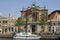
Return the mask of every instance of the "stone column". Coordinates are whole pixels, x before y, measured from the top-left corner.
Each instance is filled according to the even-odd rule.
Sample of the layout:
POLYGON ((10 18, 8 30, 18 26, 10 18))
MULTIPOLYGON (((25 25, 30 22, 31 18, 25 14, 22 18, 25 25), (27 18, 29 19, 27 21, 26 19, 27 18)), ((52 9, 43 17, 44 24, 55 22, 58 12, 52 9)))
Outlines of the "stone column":
POLYGON ((4 34, 5 32, 5 27, 4 29, 4 34))
POLYGON ((56 30, 57 34, 59 32, 58 29, 59 31, 59 26, 55 26, 57 27, 56 30))
POLYGON ((18 27, 14 28, 17 29, 17 33, 18 31, 18 27))
POLYGON ((14 27, 14 32, 18 32, 18 27, 14 27))
POLYGON ((56 26, 54 26, 54 33, 56 33, 56 26))
POLYGON ((32 29, 30 24, 28 28, 30 30, 28 31, 32 33, 32 29))
POLYGON ((30 32, 30 25, 27 25, 27 31, 30 32))
POLYGON ((15 33, 15 26, 13 29, 15 33))
POLYGON ((36 33, 38 33, 38 32, 39 28, 38 30, 39 26, 40 25, 37 25, 35 31, 36 29, 36 33))
POLYGON ((10 26, 10 32, 12 32, 12 28, 10 26))
POLYGON ((9 34, 9 29, 7 27, 7 31, 9 34))
POLYGON ((51 32, 52 34, 53 27, 51 25, 51 32))
POLYGON ((37 28, 38 26, 37 24, 35 28, 35 33, 37 33, 37 29, 39 28, 37 28))
POLYGON ((48 32, 49 30, 48 31, 48 26, 46 24, 45 27, 44 32, 48 32))
POLYGON ((41 26, 39 25, 37 25, 37 28, 36 32, 39 33, 41 32, 41 26))

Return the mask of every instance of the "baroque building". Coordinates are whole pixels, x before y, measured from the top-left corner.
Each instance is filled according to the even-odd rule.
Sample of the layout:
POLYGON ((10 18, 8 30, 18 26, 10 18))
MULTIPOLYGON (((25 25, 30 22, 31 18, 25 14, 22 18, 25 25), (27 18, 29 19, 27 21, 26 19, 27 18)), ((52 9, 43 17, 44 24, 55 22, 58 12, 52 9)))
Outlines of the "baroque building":
POLYGON ((56 10, 52 12, 50 12, 52 13, 48 15, 48 19, 49 27, 49 31, 52 33, 59 33, 60 31, 60 10, 56 10))
MULTIPOLYGON (((26 23, 26 15, 27 17, 27 31, 33 33, 34 33, 47 32, 48 32, 48 28, 47 23, 44 27, 44 31, 42 31, 42 29, 40 25, 39 24, 40 22, 39 21, 41 18, 41 14, 43 16, 44 14, 46 18, 46 22, 47 22, 48 16, 48 9, 47 9, 44 7, 40 7, 36 5, 33 3, 32 5, 26 8, 23 8, 21 11, 21 17, 25 22, 26 23)), ((26 26, 26 24, 22 26, 20 27, 24 30, 26 26)))

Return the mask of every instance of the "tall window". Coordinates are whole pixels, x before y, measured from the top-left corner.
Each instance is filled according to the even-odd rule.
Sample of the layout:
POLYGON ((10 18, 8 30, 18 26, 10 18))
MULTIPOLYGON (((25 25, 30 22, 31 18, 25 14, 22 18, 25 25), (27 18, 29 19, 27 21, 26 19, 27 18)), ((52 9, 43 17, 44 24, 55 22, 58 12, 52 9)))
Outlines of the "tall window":
POLYGON ((13 27, 12 30, 13 32, 13 27))
POLYGON ((32 21, 37 21, 37 12, 33 12, 32 15, 32 19, 33 17, 32 21))
POLYGON ((8 22, 6 21, 5 21, 6 23, 8 22))

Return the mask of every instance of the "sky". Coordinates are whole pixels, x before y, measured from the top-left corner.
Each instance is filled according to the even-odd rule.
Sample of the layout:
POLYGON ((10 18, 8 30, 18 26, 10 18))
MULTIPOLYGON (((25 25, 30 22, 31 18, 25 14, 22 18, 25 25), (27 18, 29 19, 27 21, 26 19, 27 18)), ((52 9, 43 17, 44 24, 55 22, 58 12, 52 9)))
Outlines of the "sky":
POLYGON ((24 8, 27 8, 28 6, 32 6, 31 5, 34 1, 36 5, 42 7, 46 6, 46 9, 48 9, 48 13, 49 15, 52 11, 56 10, 60 10, 60 0, 0 0, 0 16, 7 17, 8 17, 9 14, 15 14, 17 18, 21 16, 21 12, 20 12, 24 6, 24 8))

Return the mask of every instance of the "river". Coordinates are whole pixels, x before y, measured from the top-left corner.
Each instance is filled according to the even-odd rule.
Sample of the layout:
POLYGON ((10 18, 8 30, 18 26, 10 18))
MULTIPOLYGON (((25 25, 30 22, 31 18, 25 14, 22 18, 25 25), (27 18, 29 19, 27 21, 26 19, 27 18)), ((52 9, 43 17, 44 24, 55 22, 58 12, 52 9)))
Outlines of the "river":
MULTIPOLYGON (((15 40, 17 39, 9 38, 0 38, 0 40, 15 40)), ((58 40, 56 39, 39 39, 42 40, 58 40)), ((16 40, 20 40, 22 39, 18 39, 16 40)))
POLYGON ((13 40, 13 38, 0 38, 0 40, 13 40))

